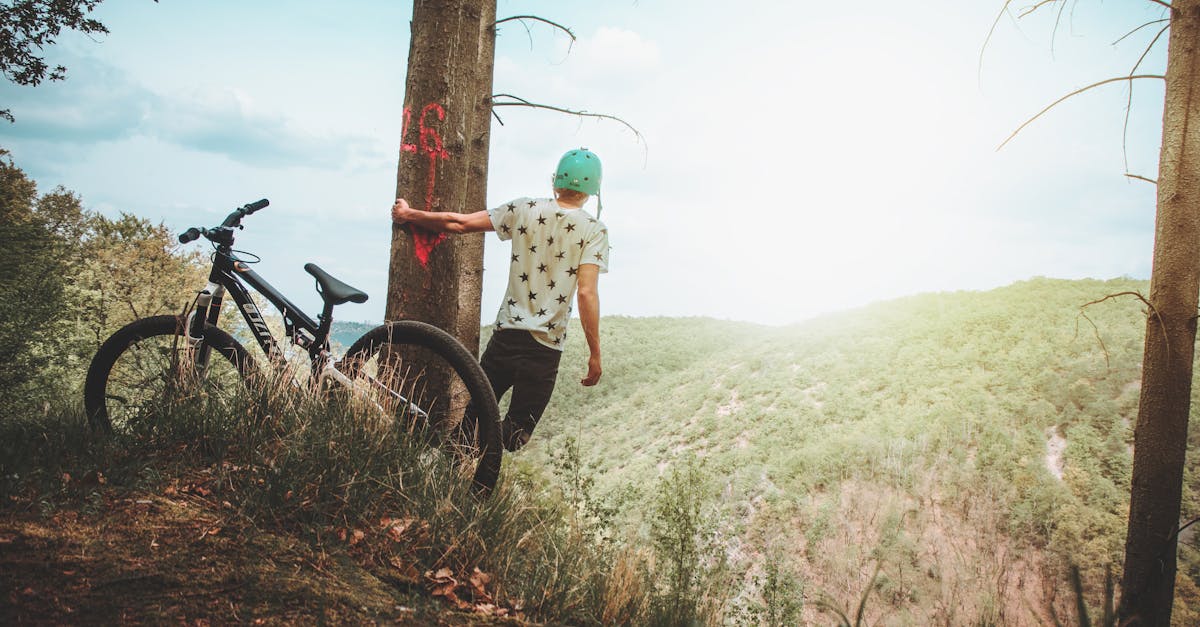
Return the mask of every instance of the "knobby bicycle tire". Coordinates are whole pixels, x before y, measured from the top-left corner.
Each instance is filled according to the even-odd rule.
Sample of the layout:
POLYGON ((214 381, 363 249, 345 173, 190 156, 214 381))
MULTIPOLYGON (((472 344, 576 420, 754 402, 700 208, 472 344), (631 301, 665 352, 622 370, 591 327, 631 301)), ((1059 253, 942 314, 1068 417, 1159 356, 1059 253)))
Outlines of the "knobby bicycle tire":
POLYGON ((437 327, 419 321, 400 321, 382 325, 369 331, 353 343, 343 359, 344 371, 353 378, 369 363, 379 364, 389 359, 380 353, 387 346, 393 375, 380 377, 390 391, 429 414, 427 427, 441 434, 459 433, 458 445, 467 449, 465 457, 478 460, 473 478, 475 491, 487 495, 498 479, 502 458, 499 424, 499 408, 489 380, 476 360, 454 337, 437 327), (435 372, 440 364, 454 371, 449 384, 435 372), (464 415, 474 419, 474 428, 464 429, 458 421, 464 415), (453 389, 460 383, 464 390, 460 393, 453 389))
POLYGON ((112 334, 100 347, 90 364, 84 386, 85 409, 91 428, 110 433, 115 426, 128 427, 134 421, 149 416, 167 400, 168 392, 185 389, 180 384, 188 366, 194 366, 196 351, 208 348, 208 366, 200 376, 190 378, 187 382, 202 384, 207 392, 220 384, 226 389, 241 388, 243 381, 253 370, 253 361, 244 347, 224 330, 213 326, 205 327, 202 344, 194 346, 187 340, 184 317, 164 315, 135 320, 112 334))

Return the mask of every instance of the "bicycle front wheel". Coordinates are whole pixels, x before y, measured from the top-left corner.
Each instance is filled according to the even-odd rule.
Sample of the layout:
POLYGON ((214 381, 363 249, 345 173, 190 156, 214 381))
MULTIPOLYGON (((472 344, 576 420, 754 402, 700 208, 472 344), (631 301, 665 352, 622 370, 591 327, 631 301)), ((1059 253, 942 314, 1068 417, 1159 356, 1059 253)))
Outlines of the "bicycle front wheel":
POLYGON ((187 337, 185 319, 177 316, 157 316, 136 320, 117 331, 104 342, 93 358, 87 374, 84 390, 85 408, 91 427, 110 433, 114 429, 154 428, 151 422, 174 404, 203 395, 214 399, 230 398, 244 389, 243 380, 253 369, 252 361, 244 347, 226 332, 216 327, 207 326, 199 343, 187 337))
POLYGON ((437 327, 417 321, 400 321, 379 326, 369 331, 351 345, 338 369, 353 379, 362 381, 375 390, 375 397, 399 419, 407 421, 415 429, 425 430, 443 442, 448 442, 467 460, 477 460, 474 475, 474 486, 477 492, 490 493, 498 478, 502 453, 499 429, 499 408, 490 383, 476 359, 452 336, 437 327))

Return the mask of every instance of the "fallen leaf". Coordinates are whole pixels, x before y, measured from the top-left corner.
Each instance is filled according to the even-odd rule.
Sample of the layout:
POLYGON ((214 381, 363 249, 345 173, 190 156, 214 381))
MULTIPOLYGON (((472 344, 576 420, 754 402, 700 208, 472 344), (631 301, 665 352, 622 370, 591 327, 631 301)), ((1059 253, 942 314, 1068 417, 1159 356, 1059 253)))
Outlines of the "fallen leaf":
POLYGON ((387 528, 387 534, 392 540, 398 542, 402 541, 404 535, 412 526, 415 521, 412 519, 407 519, 400 521, 394 521, 388 519, 391 524, 387 528))
POLYGON ((477 566, 470 577, 470 581, 473 587, 474 596, 477 601, 492 602, 492 597, 488 594, 485 587, 491 580, 491 575, 484 573, 477 566))
POLYGON ((389 559, 389 563, 401 573, 401 576, 413 581, 418 581, 421 575, 413 563, 402 560, 399 556, 394 556, 389 559))
POLYGON ((365 534, 362 530, 354 529, 349 543, 352 547, 364 539, 365 534))
POLYGON ((482 589, 485 585, 491 581, 492 577, 488 574, 483 572, 476 566, 473 573, 470 578, 471 583, 474 584, 477 588, 482 589))

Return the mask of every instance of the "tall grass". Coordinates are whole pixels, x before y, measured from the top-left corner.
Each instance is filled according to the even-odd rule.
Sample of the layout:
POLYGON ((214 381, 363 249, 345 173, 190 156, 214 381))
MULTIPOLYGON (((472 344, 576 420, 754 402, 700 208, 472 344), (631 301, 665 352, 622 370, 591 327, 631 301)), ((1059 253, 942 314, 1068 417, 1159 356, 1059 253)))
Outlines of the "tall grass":
MULTIPOLYGON (((433 588, 446 582, 446 572, 458 585, 439 591, 458 607, 499 606, 534 620, 575 624, 676 624, 681 616, 700 618, 709 590, 693 578, 680 585, 687 569, 696 566, 697 552, 661 543, 656 552, 637 536, 617 538, 607 514, 612 507, 597 500, 578 454, 565 450, 556 469, 566 479, 561 490, 545 489, 554 479, 538 468, 509 469, 488 499, 479 498, 471 489, 472 467, 457 453, 440 449, 435 433, 384 417, 361 401, 324 395, 279 380, 257 384, 234 396, 197 393, 163 403, 151 414, 103 437, 88 430, 78 407, 0 425, 0 496, 53 502, 67 498, 60 475, 96 473, 113 488, 160 488, 168 482, 202 482, 207 499, 232 509, 256 527, 288 531, 324 545, 350 545, 381 578, 423 582, 433 588), (654 564, 672 563, 672 578, 661 584, 654 564)), ((655 524, 655 538, 695 542, 696 516, 678 508, 702 499, 695 486, 672 479, 661 492, 666 514, 655 524)))

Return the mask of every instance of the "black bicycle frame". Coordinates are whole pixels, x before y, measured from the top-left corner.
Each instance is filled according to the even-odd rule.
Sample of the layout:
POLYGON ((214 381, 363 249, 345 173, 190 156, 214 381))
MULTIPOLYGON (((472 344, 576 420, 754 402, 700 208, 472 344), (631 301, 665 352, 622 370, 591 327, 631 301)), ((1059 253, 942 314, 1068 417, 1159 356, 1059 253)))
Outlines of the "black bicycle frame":
POLYGON ((262 295, 282 313, 287 336, 297 345, 308 350, 311 358, 315 361, 320 354, 328 350, 328 338, 332 307, 327 302, 319 323, 308 316, 253 270, 245 262, 234 257, 232 249, 219 245, 216 251, 206 288, 197 297, 195 311, 188 323, 188 334, 194 341, 202 338, 203 322, 216 327, 219 320, 225 292, 229 293, 259 345, 274 365, 281 366, 285 363, 283 354, 243 281, 262 295))

